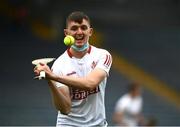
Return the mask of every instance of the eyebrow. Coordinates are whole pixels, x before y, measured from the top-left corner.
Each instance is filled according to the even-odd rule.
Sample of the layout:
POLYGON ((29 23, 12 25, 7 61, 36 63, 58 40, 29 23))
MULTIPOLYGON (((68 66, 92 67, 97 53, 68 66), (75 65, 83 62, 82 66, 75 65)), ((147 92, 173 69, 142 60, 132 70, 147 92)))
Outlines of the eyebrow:
POLYGON ((88 29, 88 25, 83 24, 81 25, 73 25, 69 28, 72 29, 70 28, 82 27, 87 27, 88 29))

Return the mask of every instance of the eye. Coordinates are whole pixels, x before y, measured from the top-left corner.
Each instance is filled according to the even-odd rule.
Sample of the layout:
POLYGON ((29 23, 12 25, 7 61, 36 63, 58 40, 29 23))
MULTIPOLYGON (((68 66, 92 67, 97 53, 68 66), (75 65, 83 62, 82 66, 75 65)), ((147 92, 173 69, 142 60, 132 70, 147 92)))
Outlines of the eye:
POLYGON ((89 28, 85 25, 82 25, 81 28, 83 30, 87 30, 89 28))
POLYGON ((75 31, 79 28, 76 26, 72 26, 70 29, 74 31, 75 31))

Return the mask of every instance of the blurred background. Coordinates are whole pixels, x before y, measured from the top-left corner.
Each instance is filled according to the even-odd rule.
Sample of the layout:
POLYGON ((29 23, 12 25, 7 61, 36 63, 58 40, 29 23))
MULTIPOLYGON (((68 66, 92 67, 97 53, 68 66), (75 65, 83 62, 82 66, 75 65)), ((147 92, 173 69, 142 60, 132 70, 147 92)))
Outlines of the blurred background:
POLYGON ((56 122, 56 118, 57 112, 53 106, 49 89, 45 80, 38 81, 33 79, 33 66, 31 62, 33 59, 45 57, 53 57, 57 58, 61 53, 65 51, 66 47, 63 43, 65 23, 65 18, 70 12, 78 10, 83 11, 88 14, 92 21, 92 26, 94 29, 94 34, 90 42, 93 45, 104 48, 111 52, 113 59, 113 63, 106 89, 106 114, 109 125, 114 125, 112 118, 116 102, 126 91, 128 83, 136 81, 143 87, 143 114, 146 119, 155 119, 157 126, 176 126, 180 125, 180 96, 179 92, 180 88, 180 23, 180 0, 113 0, 109 1, 99 0, 12 0, 0 0, 0 53, 1 57, 0 68, 0 126, 15 126, 19 125, 38 126, 54 126, 56 122))

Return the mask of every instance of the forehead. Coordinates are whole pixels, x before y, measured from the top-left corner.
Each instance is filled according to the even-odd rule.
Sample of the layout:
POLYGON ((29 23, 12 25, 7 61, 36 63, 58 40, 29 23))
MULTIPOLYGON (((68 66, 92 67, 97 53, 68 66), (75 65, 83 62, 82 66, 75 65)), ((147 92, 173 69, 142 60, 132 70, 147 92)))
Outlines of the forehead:
POLYGON ((68 28, 74 26, 78 26, 85 25, 90 27, 90 25, 88 21, 84 19, 83 19, 81 23, 80 23, 73 21, 69 21, 67 25, 68 28))

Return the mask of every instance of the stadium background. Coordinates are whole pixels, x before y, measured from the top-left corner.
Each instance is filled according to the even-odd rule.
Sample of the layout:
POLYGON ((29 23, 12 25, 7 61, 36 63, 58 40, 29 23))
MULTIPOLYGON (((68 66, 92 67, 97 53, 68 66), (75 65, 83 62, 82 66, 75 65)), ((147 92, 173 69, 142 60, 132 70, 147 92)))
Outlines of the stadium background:
POLYGON ((0 77, 1 81, 0 88, 0 126, 7 126, 29 125, 42 126, 55 126, 57 113, 52 103, 49 89, 45 81, 41 81, 33 80, 33 74, 31 62, 32 59, 44 57, 58 57, 66 48, 62 41, 64 36, 63 31, 65 23, 65 18, 71 11, 78 10, 83 11, 89 15, 92 21, 93 26, 95 29, 95 33, 91 41, 96 46, 105 48, 113 54, 113 65, 107 85, 106 94, 106 114, 109 125, 114 125, 112 118, 112 114, 114 110, 114 106, 117 100, 122 94, 126 92, 126 87, 129 82, 136 81, 142 85, 143 89, 143 96, 144 100, 143 113, 148 120, 152 118, 157 120, 157 125, 161 126, 180 125, 180 96, 179 92, 180 88, 180 79, 179 81, 180 72, 180 0, 113 0, 109 1, 97 0, 80 0, 76 1, 72 0, 25 0, 1 0, 0 5, 0 53, 1 57, 0 68, 0 77))

